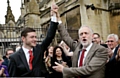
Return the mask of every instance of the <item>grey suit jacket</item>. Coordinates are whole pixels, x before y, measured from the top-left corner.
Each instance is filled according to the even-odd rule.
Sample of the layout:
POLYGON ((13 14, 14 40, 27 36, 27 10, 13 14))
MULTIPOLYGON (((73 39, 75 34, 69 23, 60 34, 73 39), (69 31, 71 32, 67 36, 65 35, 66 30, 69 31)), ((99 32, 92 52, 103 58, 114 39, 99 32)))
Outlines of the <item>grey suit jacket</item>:
POLYGON ((107 49, 97 44, 94 44, 93 42, 93 44, 85 59, 84 64, 82 67, 79 67, 77 66, 78 62, 79 52, 81 49, 81 44, 79 43, 74 42, 72 38, 69 35, 67 31, 64 26, 65 25, 60 24, 58 27, 58 32, 59 30, 60 35, 65 42, 71 49, 74 53, 72 59, 73 57, 72 62, 72 67, 70 68, 64 68, 63 71, 63 77, 66 78, 76 77, 80 76, 80 78, 104 78, 105 68, 105 63, 106 65, 108 55, 107 54, 107 49))

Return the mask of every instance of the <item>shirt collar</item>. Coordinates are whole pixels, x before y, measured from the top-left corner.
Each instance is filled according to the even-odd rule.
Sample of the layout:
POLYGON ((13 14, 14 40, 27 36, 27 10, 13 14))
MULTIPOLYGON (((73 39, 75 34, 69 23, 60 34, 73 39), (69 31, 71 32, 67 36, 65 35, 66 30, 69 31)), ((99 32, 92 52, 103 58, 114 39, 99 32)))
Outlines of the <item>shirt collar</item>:
POLYGON ((93 44, 92 42, 86 49, 86 51, 89 51, 93 44))
MULTIPOLYGON (((22 47, 22 48, 26 55, 29 51, 29 49, 28 49, 23 46, 22 47)), ((33 49, 30 50, 33 51, 33 49)))

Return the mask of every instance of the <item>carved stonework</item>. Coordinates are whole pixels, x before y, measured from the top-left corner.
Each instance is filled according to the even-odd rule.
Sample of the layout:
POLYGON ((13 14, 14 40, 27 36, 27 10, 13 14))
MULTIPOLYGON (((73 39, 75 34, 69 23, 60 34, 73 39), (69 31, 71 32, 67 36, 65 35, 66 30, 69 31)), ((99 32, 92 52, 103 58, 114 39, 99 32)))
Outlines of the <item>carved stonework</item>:
POLYGON ((5 16, 5 23, 8 23, 11 19, 14 23, 15 21, 15 19, 10 6, 9 4, 9 0, 7 1, 8 5, 7 10, 7 14, 5 16))

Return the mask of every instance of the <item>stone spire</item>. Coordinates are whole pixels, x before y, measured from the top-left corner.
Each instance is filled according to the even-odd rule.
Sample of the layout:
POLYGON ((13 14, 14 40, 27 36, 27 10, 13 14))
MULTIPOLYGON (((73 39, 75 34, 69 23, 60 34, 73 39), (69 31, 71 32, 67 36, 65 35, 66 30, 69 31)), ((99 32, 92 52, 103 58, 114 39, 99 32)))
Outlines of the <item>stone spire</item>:
POLYGON ((7 5, 8 3, 7 10, 7 14, 5 16, 5 23, 8 23, 11 19, 14 23, 15 21, 15 19, 11 9, 9 0, 7 0, 7 5))
POLYGON ((10 6, 9 3, 10 3, 9 0, 7 0, 8 6, 10 6))

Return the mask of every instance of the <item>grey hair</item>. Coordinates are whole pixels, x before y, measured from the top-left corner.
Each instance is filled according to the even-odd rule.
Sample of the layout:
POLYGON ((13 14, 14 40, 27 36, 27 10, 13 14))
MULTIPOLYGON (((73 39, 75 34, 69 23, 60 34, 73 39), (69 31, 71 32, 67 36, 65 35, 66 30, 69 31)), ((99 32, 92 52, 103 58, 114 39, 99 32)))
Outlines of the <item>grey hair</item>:
POLYGON ((107 37, 107 39, 111 37, 114 37, 117 42, 118 40, 118 35, 116 34, 109 34, 107 37))
POLYGON ((90 30, 91 34, 93 34, 93 30, 88 26, 81 26, 78 31, 78 36, 80 34, 80 30, 84 27, 88 28, 90 30))

